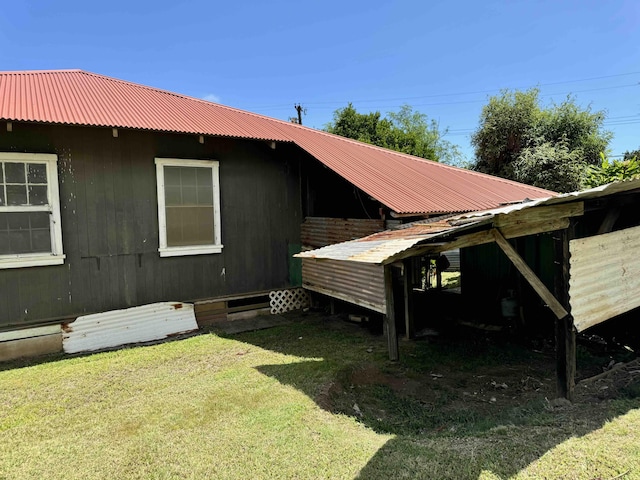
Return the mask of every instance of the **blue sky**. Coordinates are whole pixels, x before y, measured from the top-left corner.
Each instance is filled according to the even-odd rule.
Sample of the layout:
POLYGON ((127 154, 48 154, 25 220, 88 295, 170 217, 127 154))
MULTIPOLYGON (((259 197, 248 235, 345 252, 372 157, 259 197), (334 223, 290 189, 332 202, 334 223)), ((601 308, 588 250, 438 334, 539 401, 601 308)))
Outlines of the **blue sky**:
POLYGON ((470 161, 474 155, 468 139, 489 96, 504 88, 521 89, 540 85, 543 102, 559 102, 572 93, 581 105, 607 111, 606 127, 614 133, 610 154, 617 155, 640 146, 640 3, 636 0, 584 1, 433 1, 417 0, 395 1, 358 0, 290 1, 121 1, 23 0, 3 3, 0 15, 0 70, 77 68, 213 101, 285 120, 295 114, 293 105, 300 102, 308 111, 302 123, 319 129, 332 119, 333 112, 351 101, 360 113, 395 111, 405 103, 450 129, 446 138, 459 146, 470 161))

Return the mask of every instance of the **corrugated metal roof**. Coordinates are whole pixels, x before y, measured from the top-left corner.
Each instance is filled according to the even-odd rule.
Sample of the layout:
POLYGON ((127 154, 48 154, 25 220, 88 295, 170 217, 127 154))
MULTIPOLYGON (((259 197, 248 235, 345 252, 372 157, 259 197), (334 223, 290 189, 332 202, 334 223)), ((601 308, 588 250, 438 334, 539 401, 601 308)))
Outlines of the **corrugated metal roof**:
POLYGON ((446 236, 454 236, 468 229, 490 223, 498 215, 508 215, 515 212, 539 206, 548 206, 592 199, 633 190, 640 189, 640 179, 621 182, 617 182, 587 190, 515 204, 493 209, 449 216, 445 218, 419 221, 408 224, 399 229, 376 233, 363 238, 300 253, 294 256, 301 258, 327 259, 382 264, 415 247, 425 244, 445 241, 446 236))
POLYGON ((402 214, 438 213, 472 211, 492 208, 504 203, 550 196, 552 192, 476 172, 452 167, 333 135, 321 131, 206 101, 79 70, 44 71, 0 72, 0 120, 18 121, 135 129, 289 142, 293 142, 348 181, 396 212, 402 214))
POLYGON ((279 123, 262 116, 162 90, 79 70, 54 70, 47 71, 0 72, 0 118, 15 121, 30 121, 63 124, 137 129, 196 134, 250 138, 281 141, 290 141, 279 123))

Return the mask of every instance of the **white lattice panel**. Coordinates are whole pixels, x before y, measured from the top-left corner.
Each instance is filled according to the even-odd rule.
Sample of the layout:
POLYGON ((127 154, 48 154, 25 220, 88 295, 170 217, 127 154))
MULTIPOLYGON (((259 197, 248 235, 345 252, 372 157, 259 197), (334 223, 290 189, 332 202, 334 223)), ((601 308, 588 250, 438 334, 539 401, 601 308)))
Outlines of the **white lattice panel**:
POLYGON ((271 312, 271 314, 279 314, 294 310, 298 310, 308 306, 309 304, 309 298, 307 292, 301 288, 273 291, 269 293, 271 312))

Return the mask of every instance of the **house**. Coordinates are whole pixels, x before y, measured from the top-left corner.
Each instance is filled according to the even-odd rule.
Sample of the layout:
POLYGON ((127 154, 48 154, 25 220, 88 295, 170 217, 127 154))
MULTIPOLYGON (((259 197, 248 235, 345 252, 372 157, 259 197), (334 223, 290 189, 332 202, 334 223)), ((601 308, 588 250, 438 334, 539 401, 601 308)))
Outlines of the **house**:
POLYGON ((505 203, 549 195, 544 190, 394 152, 297 125, 186 96, 78 70, 0 72, 0 358, 59 349, 61 325, 68 326, 79 316, 169 301, 194 302, 202 323, 255 304, 262 305, 268 291, 300 286, 300 268, 292 256, 301 250, 301 225, 305 218, 377 219, 425 216, 492 208, 505 203))
MULTIPOLYGON (((546 322, 555 328, 557 364, 558 395, 572 399, 575 388, 576 356, 576 334, 626 314, 637 324, 637 313, 640 306, 640 261, 636 253, 640 246, 640 215, 636 207, 640 201, 640 180, 629 180, 582 191, 514 204, 493 209, 412 222, 399 229, 376 233, 363 238, 296 254, 303 262, 303 287, 383 314, 391 359, 398 359, 396 326, 404 326, 406 337, 413 338, 416 294, 412 281, 415 260, 425 257, 437 258, 441 253, 455 249, 461 249, 461 291, 451 303, 470 306, 470 313, 477 318, 487 312, 495 316, 513 316, 516 321, 528 323, 530 333, 546 322), (511 313, 497 311, 504 300, 517 302, 518 308, 511 313), (396 283, 400 286, 401 294, 397 295, 396 283), (509 288, 518 294, 507 294, 509 288)), ((423 318, 433 312, 433 296, 430 310, 419 312, 423 318)))

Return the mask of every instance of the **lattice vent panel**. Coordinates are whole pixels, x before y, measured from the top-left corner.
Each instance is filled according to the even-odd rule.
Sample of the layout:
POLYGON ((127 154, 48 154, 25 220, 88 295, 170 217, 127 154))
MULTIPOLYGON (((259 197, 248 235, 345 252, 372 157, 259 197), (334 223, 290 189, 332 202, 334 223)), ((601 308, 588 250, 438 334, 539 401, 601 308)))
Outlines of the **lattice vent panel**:
POLYGON ((306 291, 300 287, 295 289, 272 291, 269 293, 271 312, 271 314, 279 314, 295 310, 298 310, 309 306, 309 297, 306 291))

